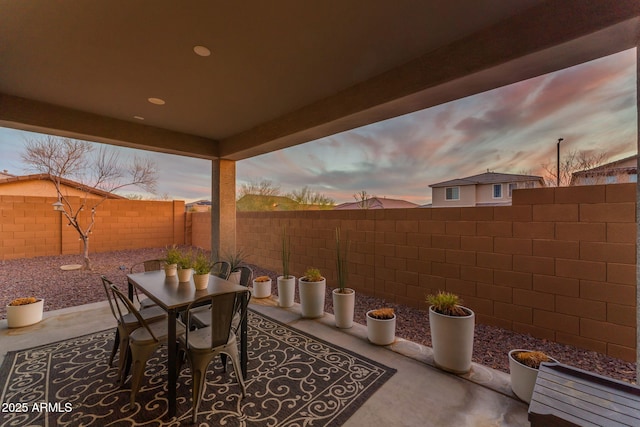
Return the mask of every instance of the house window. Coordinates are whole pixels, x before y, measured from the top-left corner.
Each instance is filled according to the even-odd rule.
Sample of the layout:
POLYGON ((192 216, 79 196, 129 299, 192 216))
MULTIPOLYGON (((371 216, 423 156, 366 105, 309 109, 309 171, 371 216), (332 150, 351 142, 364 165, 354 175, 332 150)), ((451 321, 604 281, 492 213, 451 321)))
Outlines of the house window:
POLYGON ((628 176, 629 178, 629 182, 631 182, 636 183, 637 181, 637 174, 633 174, 628 176))
POLYGON ((502 184, 494 184, 493 187, 493 198, 502 198, 502 184))
POLYGON ((606 179, 606 184, 613 184, 617 182, 617 176, 607 176, 606 179))
POLYGON ((459 200, 459 187, 449 187, 445 188, 445 199, 448 200, 459 200))
POLYGON ((508 197, 511 198, 512 196, 513 190, 518 188, 518 184, 516 183, 511 183, 509 184, 508 185, 508 197))

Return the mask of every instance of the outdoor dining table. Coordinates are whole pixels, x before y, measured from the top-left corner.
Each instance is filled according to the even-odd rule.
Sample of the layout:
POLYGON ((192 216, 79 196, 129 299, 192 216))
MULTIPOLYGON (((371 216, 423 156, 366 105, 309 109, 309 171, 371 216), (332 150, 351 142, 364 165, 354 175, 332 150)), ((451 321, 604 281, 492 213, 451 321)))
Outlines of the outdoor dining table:
MULTIPOLYGON (((129 295, 132 296, 135 287, 146 295, 160 307, 168 313, 168 404, 168 417, 173 417, 176 413, 177 363, 177 348, 176 321, 179 313, 184 310, 196 299, 205 296, 212 296, 227 293, 233 293, 246 290, 247 288, 213 275, 210 276, 208 287, 202 290, 196 290, 192 279, 188 282, 179 282, 177 276, 167 277, 163 270, 128 274, 129 295)), ((245 314, 241 330, 240 342, 241 350, 241 361, 242 373, 245 379, 247 374, 247 317, 245 314)))

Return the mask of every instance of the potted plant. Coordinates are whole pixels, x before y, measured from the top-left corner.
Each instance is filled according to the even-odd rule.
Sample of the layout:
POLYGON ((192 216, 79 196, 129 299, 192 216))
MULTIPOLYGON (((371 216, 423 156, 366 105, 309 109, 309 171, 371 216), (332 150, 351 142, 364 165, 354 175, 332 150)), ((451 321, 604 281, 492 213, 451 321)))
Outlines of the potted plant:
POLYGON ((204 252, 198 252, 193 262, 193 276, 195 287, 198 290, 206 289, 208 285, 210 276, 210 272, 213 264, 204 252))
POLYGON ((193 263, 194 261, 192 251, 182 252, 180 257, 177 263, 178 267, 177 271, 179 282, 189 282, 193 271, 193 263))
POLYGON ((543 352, 523 349, 515 349, 508 352, 509 362, 509 367, 511 379, 511 387, 516 396, 525 402, 530 403, 537 378, 539 368, 541 363, 546 362, 558 362, 543 352))
POLYGON ((271 288, 272 282, 270 276, 259 276, 253 280, 253 289, 252 298, 268 298, 271 294, 271 288))
POLYGON ((311 267, 306 270, 304 276, 300 277, 298 281, 299 293, 302 317, 307 318, 314 318, 323 317, 324 312, 326 284, 326 280, 321 274, 319 269, 311 267))
POLYGON ((177 264, 181 257, 181 252, 177 246, 174 245, 166 249, 164 261, 164 268, 166 276, 169 277, 175 276, 177 272, 177 264))
POLYGON ((371 310, 366 313, 367 333, 368 340, 372 343, 378 345, 389 345, 393 343, 395 339, 396 320, 396 316, 393 308, 380 308, 378 309, 371 310))
POLYGON ((471 367, 475 321, 475 315, 473 311, 460 305, 461 301, 457 295, 441 291, 436 294, 427 296, 427 301, 429 305, 429 319, 434 357, 434 364, 441 369, 454 373, 460 374, 468 372, 471 367))
POLYGON ((245 261, 246 257, 246 253, 241 249, 239 249, 234 252, 227 253, 225 260, 229 263, 230 267, 230 272, 228 280, 235 283, 240 283, 240 271, 237 270, 240 265, 245 261))
POLYGON ((42 320, 43 314, 44 300, 39 298, 31 297, 16 298, 6 306, 7 323, 9 328, 16 328, 31 325, 39 322, 42 320))
POLYGON ((348 274, 348 255, 350 244, 348 237, 345 242, 341 240, 340 228, 336 227, 336 270, 338 287, 332 291, 333 304, 335 323, 338 328, 351 328, 353 324, 355 301, 355 292, 352 288, 347 288, 346 285, 348 274))
POLYGON ((283 271, 283 276, 278 276, 277 281, 279 306, 285 308, 293 306, 295 293, 295 276, 290 275, 289 265, 291 253, 290 248, 290 237, 287 233, 286 227, 283 227, 281 238, 281 256, 283 271))

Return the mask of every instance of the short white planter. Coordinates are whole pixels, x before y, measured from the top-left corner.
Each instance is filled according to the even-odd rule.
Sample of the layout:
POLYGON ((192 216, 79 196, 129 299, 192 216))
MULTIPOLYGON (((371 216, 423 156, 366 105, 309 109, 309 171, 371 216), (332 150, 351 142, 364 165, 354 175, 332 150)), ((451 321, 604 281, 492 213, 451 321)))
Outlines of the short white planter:
POLYGON ((194 274, 193 277, 196 290, 203 290, 207 288, 209 283, 210 275, 209 273, 205 274, 194 274))
POLYGON ((288 308, 293 306, 294 302, 295 292, 295 284, 296 280, 295 276, 290 275, 287 279, 282 276, 277 277, 278 296, 279 306, 284 308, 288 308))
POLYGON ((265 281, 259 281, 253 280, 253 289, 252 298, 267 298, 271 296, 271 290, 272 282, 270 278, 269 280, 265 281))
POLYGON ((370 314, 373 310, 366 312, 367 334, 368 340, 372 343, 378 345, 389 345, 393 343, 395 339, 396 321, 397 316, 396 315, 391 319, 377 319, 370 316, 370 314))
POLYGON ((184 282, 189 282, 191 278, 193 270, 190 268, 186 269, 180 268, 179 267, 177 271, 179 282, 183 283, 184 282))
POLYGON ((177 272, 177 264, 165 264, 164 267, 165 274, 167 277, 171 277, 176 276, 177 272))
POLYGON ((6 312, 8 327, 11 328, 15 328, 27 326, 35 324, 42 320, 43 315, 44 299, 39 299, 34 303, 17 306, 6 306, 6 312))
POLYGON ((318 318, 323 316, 325 312, 324 311, 326 286, 326 278, 316 282, 303 280, 301 277, 298 281, 298 285, 302 317, 305 318, 318 318))
MULTIPOLYGON (((515 353, 531 351, 532 350, 520 349, 515 349, 508 352, 509 360, 509 367, 511 379, 511 388, 518 398, 527 403, 530 403, 537 378, 538 373, 538 369, 527 366, 521 363, 514 358, 515 353)), ((558 361, 550 357, 550 362, 556 362, 558 361)))
POLYGON ((468 372, 471 368, 473 348, 475 319, 475 313, 467 307, 462 308, 470 314, 467 316, 450 316, 441 314, 434 311, 433 306, 429 306, 429 318, 434 359, 435 365, 441 369, 452 373, 461 374, 468 372))
POLYGON ((332 291, 333 305, 334 315, 336 327, 345 329, 353 327, 354 310, 355 304, 355 291, 350 288, 345 288, 346 293, 341 293, 339 288, 332 291))

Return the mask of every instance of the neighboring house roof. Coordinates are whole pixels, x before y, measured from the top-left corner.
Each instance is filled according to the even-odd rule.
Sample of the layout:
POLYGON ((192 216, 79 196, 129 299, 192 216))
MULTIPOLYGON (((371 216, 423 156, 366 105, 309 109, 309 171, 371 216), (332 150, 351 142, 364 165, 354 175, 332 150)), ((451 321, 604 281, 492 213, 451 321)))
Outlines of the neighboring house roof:
POLYGON ((341 204, 334 207, 334 210, 361 209, 387 209, 410 208, 420 207, 417 204, 403 200, 373 197, 362 201, 350 202, 341 204), (363 207, 364 204, 367 207, 363 207))
POLYGON ((197 201, 196 201, 185 204, 185 207, 202 206, 211 206, 212 204, 212 202, 208 200, 199 200, 197 201))
MULTIPOLYGON (((61 185, 101 197, 104 197, 110 199, 125 199, 125 197, 98 189, 75 181, 64 178, 59 178, 61 185)), ((46 181, 51 182, 49 174, 37 174, 17 176, 0 177, 0 186, 4 184, 10 184, 33 181, 46 181)))
POLYGON ((485 184, 504 183, 531 181, 539 181, 544 187, 544 180, 541 176, 502 173, 490 172, 486 172, 481 174, 441 182, 429 185, 431 188, 454 186, 461 186, 485 184))
POLYGON ((576 179, 580 177, 614 175, 620 175, 625 174, 630 175, 637 174, 637 159, 638 155, 637 154, 602 165, 597 167, 572 173, 571 184, 572 186, 576 179))

